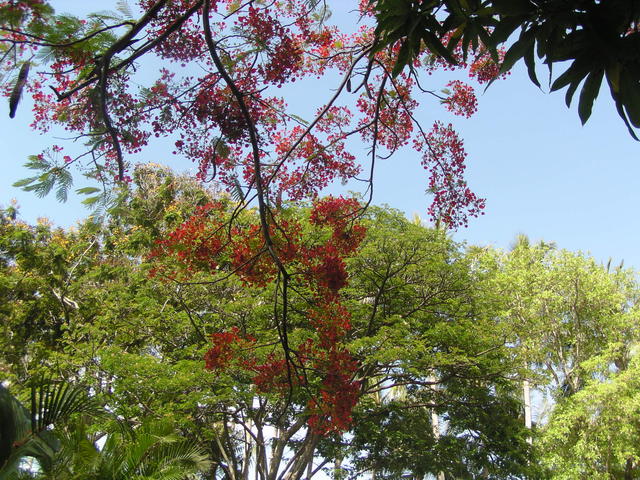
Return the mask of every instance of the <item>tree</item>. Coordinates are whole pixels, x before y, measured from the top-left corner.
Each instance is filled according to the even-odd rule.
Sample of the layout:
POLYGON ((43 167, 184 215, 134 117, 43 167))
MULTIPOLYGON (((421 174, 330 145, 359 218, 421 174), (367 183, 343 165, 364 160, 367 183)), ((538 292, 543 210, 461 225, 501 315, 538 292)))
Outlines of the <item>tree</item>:
POLYGON ((638 467, 638 432, 636 423, 629 417, 636 407, 638 389, 633 377, 636 368, 638 324, 637 315, 638 286, 633 273, 620 268, 610 269, 581 254, 560 250, 545 242, 535 245, 521 239, 511 252, 499 256, 499 272, 492 280, 503 305, 500 315, 512 329, 511 342, 517 355, 528 368, 523 370, 523 376, 552 401, 553 407, 546 416, 539 415, 535 438, 541 453, 541 463, 549 470, 551 478, 632 478, 638 467))
MULTIPOLYGON (((345 143, 352 136, 361 136, 371 147, 370 158, 372 165, 378 156, 390 156, 402 146, 413 143, 431 174, 429 189, 435 194, 432 214, 453 226, 465 223, 466 214, 478 215, 484 203, 470 192, 462 177, 464 162, 462 143, 450 128, 438 123, 431 133, 421 130, 414 113, 418 101, 412 97, 419 89, 415 79, 389 76, 395 56, 382 52, 371 56, 372 30, 364 26, 358 34, 346 35, 327 23, 329 13, 325 2, 292 0, 274 4, 212 0, 137 2, 142 14, 136 21, 130 8, 121 5, 121 13, 94 14, 85 19, 55 14, 45 1, 6 2, 1 11, 5 70, 40 61, 45 69, 15 83, 14 89, 27 89, 34 97, 35 127, 44 133, 56 123, 87 140, 91 153, 71 157, 57 147, 30 160, 29 166, 43 174, 21 181, 20 186, 44 194, 59 185, 61 198, 71 182, 69 167, 79 165, 87 175, 108 182, 113 171, 123 181, 127 167, 125 155, 141 151, 154 137, 169 137, 175 144, 174 153, 199 165, 199 178, 220 181, 226 188, 235 189, 245 202, 255 200, 264 217, 263 234, 267 237, 268 211, 283 200, 313 197, 331 181, 354 179, 363 169, 345 143), (311 122, 290 113, 284 99, 274 95, 280 87, 306 78, 337 73, 343 76, 338 89, 311 122), (159 77, 138 90, 126 86, 137 70, 139 60, 151 54, 165 64, 159 77), (176 62, 186 66, 198 64, 205 73, 171 69, 176 62), (352 97, 346 103, 342 97, 352 91, 352 97), (351 112, 353 102, 358 112, 351 112)), ((439 97, 448 109, 464 116, 476 110, 472 87, 454 81, 449 97, 439 97)), ((490 78, 492 69, 487 55, 481 55, 473 68, 477 77, 490 78)), ((374 179, 365 177, 366 186, 374 179)))
POLYGON ((638 376, 637 355, 633 356, 629 364, 623 369, 612 369, 610 352, 605 352, 583 366, 591 368, 592 377, 585 381, 583 389, 571 396, 560 400, 551 414, 541 440, 544 453, 543 460, 548 467, 556 472, 553 478, 561 479, 598 478, 632 479, 637 476, 640 466, 640 453, 637 448, 640 431, 636 416, 638 409, 638 393, 640 389, 637 380, 638 376), (582 458, 581 462, 575 462, 575 458, 582 458))
MULTIPOLYGON (((143 150, 154 137, 170 138, 176 154, 197 163, 199 180, 215 180, 236 197, 209 201, 159 243, 154 253, 158 263, 155 273, 182 284, 197 282, 197 272, 215 269, 271 296, 271 327, 276 329, 282 354, 271 358, 245 358, 266 375, 286 371, 286 377, 277 379, 282 399, 289 398, 283 380, 293 389, 309 370, 320 373, 312 390, 319 396, 308 400, 309 420, 317 435, 348 429, 360 392, 357 360, 346 346, 350 324, 341 292, 349 280, 345 260, 356 253, 365 231, 358 221, 371 198, 375 162, 410 144, 422 157, 421 163, 430 173, 428 189, 434 196, 430 214, 452 228, 466 224, 468 216, 480 215, 485 202, 472 193, 463 177, 465 156, 463 144, 451 126, 438 121, 426 132, 415 117, 416 95, 423 90, 415 76, 391 75, 395 52, 372 52, 373 29, 366 27, 349 36, 329 25, 327 6, 318 0, 273 2, 222 0, 139 0, 137 19, 126 5, 120 5, 120 14, 96 13, 84 19, 56 14, 45 0, 8 1, 0 5, 4 69, 19 72, 13 87, 7 89, 13 115, 22 89, 30 92, 34 100, 34 127, 43 132, 58 124, 86 143, 87 150, 70 156, 60 145, 29 159, 28 166, 39 173, 17 184, 42 196, 55 188, 58 198, 64 199, 72 180, 70 168, 78 165, 84 174, 101 182, 106 193, 113 177, 116 182, 128 182, 128 157, 143 150), (284 85, 337 73, 342 77, 335 92, 308 122, 293 113, 276 91, 284 85), (349 139, 358 136, 369 144, 368 173, 363 180, 370 194, 364 205, 354 198, 335 197, 318 200, 319 192, 334 180, 356 180, 364 168, 349 149, 349 139), (298 321, 315 331, 303 353, 291 350, 298 321), (140 73, 149 57, 162 64, 159 76, 148 82, 140 73), (286 207, 302 200, 315 201, 304 213, 286 207), (305 350, 310 360, 300 360, 305 350)), ((238 329, 218 333, 206 360, 210 368, 226 367, 238 352, 260 338, 261 331, 238 329)), ((439 98, 449 111, 469 116, 477 108, 471 86, 452 81, 450 95, 439 98)), ((496 73, 487 52, 479 54, 470 72, 484 82, 496 73)), ((433 71, 442 66, 428 51, 421 60, 433 71)), ((85 188, 80 193, 95 194, 97 189, 85 188)), ((101 200, 96 196, 86 199, 91 203, 101 200)))
MULTIPOLYGON (((524 244, 517 246, 506 258, 500 280, 502 284, 500 288, 507 300, 505 315, 511 318, 519 333, 523 354, 530 362, 540 365, 549 377, 556 397, 569 396, 581 390, 586 379, 582 364, 601 354, 610 342, 633 342, 633 336, 626 336, 633 330, 636 287, 630 272, 622 270, 610 272, 590 258, 563 250, 557 250, 551 245, 543 243, 535 246, 524 244)), ((619 354, 624 356, 630 345, 628 343, 619 354)))
MULTIPOLYGON (((283 478, 299 478, 308 467, 315 449, 332 452, 323 436, 351 430, 355 440, 344 443, 337 457, 347 459, 356 455, 354 477, 370 469, 394 479, 411 470, 418 476, 444 471, 459 475, 472 475, 486 469, 494 475, 526 468, 523 426, 515 420, 520 403, 513 395, 513 384, 503 376, 510 368, 502 338, 481 332, 491 332, 491 320, 474 310, 474 293, 464 260, 457 258, 452 246, 439 232, 412 225, 394 213, 375 212, 359 253, 345 267, 353 273, 340 300, 331 288, 344 280, 339 268, 329 269, 320 255, 334 242, 351 241, 350 236, 336 235, 333 217, 327 216, 331 230, 318 221, 319 213, 342 203, 330 198, 314 204, 306 227, 302 222, 308 214, 285 217, 289 227, 306 233, 301 238, 319 243, 298 243, 300 250, 314 253, 306 265, 288 264, 303 277, 310 274, 318 257, 324 272, 334 272, 319 292, 313 282, 292 292, 288 342, 292 360, 274 350, 280 332, 272 325, 266 329, 253 326, 250 316, 238 325, 228 321, 226 329, 212 335, 213 346, 205 357, 208 368, 236 383, 245 382, 241 389, 249 398, 234 400, 225 420, 233 425, 231 432, 241 429, 255 437, 258 458, 277 458, 295 433, 303 434, 283 478), (438 439, 426 437, 423 428, 415 433, 442 451, 425 451, 413 436, 405 441, 406 456, 385 455, 384 447, 374 441, 400 441, 390 432, 407 427, 419 419, 428 425, 432 424, 431 408, 448 419, 448 427, 438 439), (260 432, 274 421, 277 428, 273 450, 263 449, 260 432), (391 400, 383 393, 400 386, 408 390, 402 399, 391 400), (256 406, 254 386, 263 397, 256 406), (482 417, 481 408, 493 414, 482 417), (473 433, 483 431, 482 441, 473 433), (489 461, 499 456, 501 463, 489 461)), ((217 257, 223 261, 213 264, 203 248, 220 248, 219 225, 224 222, 219 213, 212 217, 193 217, 165 242, 159 259, 175 258, 183 268, 169 270, 163 264, 157 272, 172 281, 216 284, 228 277, 228 270, 239 270, 247 279, 272 274, 265 265, 252 265, 244 272, 245 258, 234 258, 235 247, 217 257), (208 276, 193 276, 196 270, 208 276)), ((265 478, 275 478, 277 461, 269 465, 257 463, 265 478)), ((243 245, 250 240, 240 237, 243 245)))
POLYGON ((425 2, 412 0, 369 0, 368 7, 376 12, 377 23, 375 47, 377 51, 392 47, 399 48, 394 70, 396 75, 406 67, 414 71, 414 60, 426 49, 453 64, 465 62, 469 53, 488 50, 496 61, 501 60, 500 73, 508 72, 517 61, 524 60, 533 83, 540 87, 536 74, 536 54, 548 67, 552 92, 567 87, 565 99, 568 107, 581 84, 578 112, 583 125, 590 117, 594 100, 598 96, 602 81, 605 76, 619 114, 634 139, 638 140, 633 128, 640 128, 640 100, 637 95, 640 78, 640 57, 638 53, 640 9, 635 1, 628 0, 604 1, 594 0, 547 0, 541 1, 519 0, 515 1, 495 0, 446 0, 425 2), (571 61, 570 66, 551 83, 553 65, 571 61), (499 47, 519 28, 521 32, 502 57, 499 47))
MULTIPOLYGON (((108 222, 101 227, 92 222, 50 236, 42 224, 39 248, 44 256, 62 242, 70 253, 61 266, 69 285, 66 295, 79 305, 56 341, 46 345, 20 331, 16 323, 10 323, 6 344, 21 344, 38 365, 22 360, 28 367, 25 377, 36 371, 53 371, 87 382, 115 413, 134 423, 147 416, 172 419, 180 432, 207 450, 213 464, 207 477, 244 478, 255 471, 262 478, 300 478, 342 462, 337 472, 353 478, 375 471, 378 478, 399 478, 409 472, 416 476, 440 472, 469 478, 482 472, 500 479, 529 471, 526 432, 518 418, 520 407, 517 384, 511 381, 513 365, 501 331, 494 329, 493 314, 484 311, 471 262, 444 233, 408 222, 396 211, 371 208, 361 222, 369 228, 358 252, 343 265, 349 275, 339 303, 332 295, 333 281, 324 283, 324 305, 341 314, 321 323, 313 283, 291 291, 288 337, 291 366, 290 379, 271 302, 278 286, 255 287, 233 274, 235 258, 231 255, 197 256, 190 239, 193 232, 213 245, 221 215, 232 215, 235 203, 226 195, 210 196, 192 181, 163 170, 146 168, 133 173, 136 188, 125 187, 108 222), (204 206, 213 201, 224 207, 216 217, 190 215, 196 202, 204 206), (95 248, 84 254, 82 266, 71 270, 86 249, 88 233, 95 248), (438 434, 433 431, 434 411, 440 423, 438 434), (157 235, 165 240, 157 246, 150 240, 157 235), (205 220, 203 230, 189 228, 205 220)), ((26 238, 7 254, 3 282, 16 288, 19 278, 47 279, 47 267, 23 263, 20 247, 30 252, 30 227, 7 218, 6 238, 26 238)), ((319 210, 316 206, 282 209, 288 223, 301 231, 301 247, 319 250, 334 238, 332 228, 317 224, 310 212, 319 210)), ((257 220, 257 211, 244 211, 241 219, 249 230, 257 220)), ((242 275, 271 275, 268 262, 242 275)), ((18 365, 4 362, 6 372, 19 372, 18 365)), ((109 431, 108 426, 97 421, 90 429, 109 431)), ((16 314, 23 310, 18 302, 13 303, 16 314)))
POLYGON ((61 448, 61 432, 78 414, 91 415, 99 415, 104 412, 96 401, 88 396, 84 388, 67 384, 42 381, 37 384, 33 383, 30 388, 30 408, 25 407, 18 399, 11 394, 5 386, 0 385, 0 415, 2 430, 0 437, 0 478, 10 480, 19 477, 21 462, 29 458, 37 460, 40 469, 46 471, 51 468, 61 448))

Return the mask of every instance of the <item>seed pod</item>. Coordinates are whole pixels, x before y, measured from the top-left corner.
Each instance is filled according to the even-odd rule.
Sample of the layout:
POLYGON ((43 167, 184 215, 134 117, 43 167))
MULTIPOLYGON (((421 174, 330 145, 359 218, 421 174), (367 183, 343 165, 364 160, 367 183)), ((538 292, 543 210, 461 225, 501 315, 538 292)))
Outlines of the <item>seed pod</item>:
POLYGON ((22 91, 26 83, 29 71, 30 66, 30 62, 25 62, 20 69, 16 83, 12 91, 9 102, 10 110, 9 114, 10 118, 14 118, 21 97, 22 91))

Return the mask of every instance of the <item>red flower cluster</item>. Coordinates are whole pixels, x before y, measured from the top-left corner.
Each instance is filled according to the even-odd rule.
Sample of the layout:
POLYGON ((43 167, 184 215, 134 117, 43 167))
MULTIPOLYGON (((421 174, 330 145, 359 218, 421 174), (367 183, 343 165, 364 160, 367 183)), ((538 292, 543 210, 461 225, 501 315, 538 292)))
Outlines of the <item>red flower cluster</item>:
POLYGON ((353 380, 357 368, 357 364, 349 352, 343 349, 333 349, 329 351, 325 361, 326 365, 323 371, 327 373, 322 381, 320 392, 320 397, 312 398, 309 402, 308 407, 311 413, 308 423, 313 430, 322 435, 332 432, 338 432, 348 430, 352 421, 352 412, 360 396, 360 382, 353 380))
POLYGON ((464 116, 468 118, 474 114, 477 110, 477 99, 473 88, 470 86, 458 80, 454 80, 447 84, 447 88, 451 90, 450 95, 442 103, 446 105, 447 109, 456 115, 464 116))
MULTIPOLYGON (((227 78, 218 69, 206 44, 202 23, 203 2, 194 0, 169 0, 151 16, 142 33, 145 44, 141 51, 151 50, 162 60, 195 67, 171 72, 161 67, 159 78, 146 88, 132 88, 131 73, 121 69, 108 73, 107 108, 114 131, 105 130, 100 82, 94 82, 59 101, 49 87, 60 93, 73 91, 96 65, 95 53, 81 48, 58 49, 49 72, 33 75, 27 87, 34 97, 35 128, 45 132, 54 122, 79 135, 90 135, 101 163, 93 174, 103 180, 104 167, 112 170, 121 160, 114 149, 117 142, 125 153, 139 153, 153 137, 173 137, 174 153, 197 163, 199 180, 215 179, 232 191, 240 178, 248 188, 255 183, 256 153, 250 143, 249 127, 254 128, 265 190, 274 202, 318 197, 319 192, 335 180, 348 181, 360 174, 361 166, 347 139, 353 134, 377 145, 372 154, 389 156, 405 145, 425 143, 415 125, 417 80, 405 73, 391 79, 389 72, 396 60, 400 44, 376 53, 370 72, 352 62, 360 57, 373 39, 373 28, 363 25, 355 34, 344 34, 314 13, 308 1, 242 2, 222 0, 210 1, 209 23, 227 78), (319 108, 311 126, 290 113, 283 99, 272 94, 277 87, 332 71, 350 77, 343 90, 357 92, 355 113, 337 100, 319 108), (203 70, 199 79, 191 73, 203 70), (228 83, 230 78, 237 92, 228 83)), ((422 71, 468 67, 470 75, 482 83, 495 77, 499 69, 485 50, 468 65, 451 66, 427 52, 416 60, 422 71)), ((477 108, 472 88, 457 81, 449 84, 454 93, 443 103, 455 114, 470 116, 477 108)), ((39 0, 0 3, 0 8, 20 8, 36 19, 39 0)), ((137 0, 143 12, 158 5, 154 0, 137 0)), ((78 21, 76 35, 90 34, 91 26, 78 21)), ((466 204, 465 198, 454 198, 452 189, 448 208, 466 204)), ((371 2, 360 1, 362 14, 371 14, 371 2)), ((433 210, 442 208, 442 196, 434 198, 433 210)), ((133 51, 125 48, 117 58, 126 59, 133 51)), ((464 54, 459 47, 453 55, 461 61, 464 54)), ((39 45, 22 44, 36 52, 39 45)), ((450 162, 433 158, 446 168, 450 162)))
POLYGON ((238 17, 237 24, 242 28, 246 29, 250 34, 249 38, 255 39, 255 46, 262 50, 266 50, 269 54, 269 60, 265 63, 258 66, 258 72, 263 78, 266 83, 281 85, 295 77, 299 72, 302 66, 302 48, 292 36, 291 31, 287 28, 283 27, 281 23, 267 11, 250 5, 246 16, 238 17))
POLYGON ((331 351, 336 345, 347 333, 350 329, 350 314, 343 305, 335 299, 321 303, 319 307, 312 309, 309 313, 310 323, 316 330, 319 336, 318 344, 320 348, 326 351, 331 351))
POLYGON ((475 217, 483 213, 485 203, 484 199, 478 198, 469 188, 463 176, 466 167, 464 163, 466 155, 462 141, 453 129, 451 124, 445 126, 440 122, 435 122, 431 131, 427 136, 427 148, 422 161, 424 168, 430 171, 429 189, 434 195, 434 201, 428 212, 433 220, 440 220, 453 229, 467 224, 467 215, 475 217))
POLYGON ((487 83, 497 78, 500 74, 500 64, 504 58, 505 52, 504 48, 500 48, 498 51, 500 63, 496 63, 491 56, 489 52, 485 50, 480 52, 475 58, 469 69, 469 76, 476 79, 480 83, 487 83))
POLYGON ((310 221, 313 225, 331 228, 331 237, 324 243, 307 249, 307 254, 303 262, 309 268, 308 275, 310 282, 315 285, 316 294, 332 302, 336 297, 340 289, 347 285, 348 276, 344 258, 354 253, 364 237, 365 231, 364 227, 354 223, 356 216, 360 209, 358 202, 353 199, 346 199, 342 197, 328 197, 315 203, 310 216, 310 221))
POLYGON ((205 368, 212 370, 223 370, 233 361, 236 350, 245 342, 239 334, 239 328, 233 327, 230 331, 211 334, 211 339, 213 346, 209 349, 205 355, 205 368))
MULTIPOLYGON (((349 427, 351 411, 358 399, 359 383, 354 379, 358 365, 342 344, 350 328, 350 315, 339 299, 339 292, 347 284, 348 276, 344 259, 357 249, 365 233, 364 228, 355 222, 360 206, 356 200, 339 197, 329 197, 316 202, 310 212, 309 222, 314 231, 303 237, 301 222, 273 216, 269 232, 279 259, 294 278, 299 278, 303 286, 313 292, 315 301, 307 313, 310 327, 315 331, 315 336, 302 342, 296 350, 297 365, 287 363, 283 355, 272 352, 262 359, 254 339, 241 336, 238 327, 211 335, 212 346, 205 356, 206 369, 221 371, 231 368, 238 368, 250 373, 258 391, 262 393, 285 393, 291 388, 304 385, 306 391, 318 391, 309 401, 309 425, 321 433, 344 430, 349 427), (322 381, 309 380, 304 371, 310 371, 322 381)), ((256 223, 233 227, 230 233, 223 227, 227 221, 226 205, 220 200, 198 208, 194 215, 158 244, 152 256, 153 261, 162 262, 156 270, 175 279, 175 266, 166 265, 166 259, 174 258, 184 269, 176 274, 187 277, 197 271, 215 272, 223 265, 227 265, 248 285, 261 286, 273 281, 279 270, 265 246, 260 225, 256 223)))
POLYGON ((348 275, 346 271, 346 266, 344 260, 336 254, 332 254, 335 249, 329 248, 324 251, 320 261, 317 265, 313 266, 311 273, 317 280, 320 287, 327 290, 333 294, 335 294, 347 284, 347 279, 348 275))
MULTIPOLYGON (((150 254, 149 259, 161 259, 174 256, 186 269, 187 276, 196 271, 204 271, 216 270, 219 264, 220 256, 228 242, 224 241, 224 220, 221 214, 225 208, 224 204, 218 200, 197 208, 192 216, 175 230, 169 234, 168 238, 158 241, 156 247, 150 254)), ((165 265, 160 265, 153 270, 154 274, 164 274, 174 279, 173 268, 165 265)))
POLYGON ((291 366, 287 367, 287 363, 285 359, 272 353, 268 355, 266 360, 261 363, 257 363, 254 359, 245 363, 246 368, 255 374, 252 380, 259 392, 264 393, 268 393, 272 392, 283 393, 287 392, 291 388, 304 382, 303 379, 296 376, 290 376, 293 370, 291 366))

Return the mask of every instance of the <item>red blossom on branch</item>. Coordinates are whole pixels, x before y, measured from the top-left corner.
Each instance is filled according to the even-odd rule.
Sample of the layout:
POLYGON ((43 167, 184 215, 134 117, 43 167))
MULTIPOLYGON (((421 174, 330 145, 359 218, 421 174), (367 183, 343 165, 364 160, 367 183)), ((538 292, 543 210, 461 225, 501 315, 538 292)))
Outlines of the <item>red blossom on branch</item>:
MULTIPOLYGON (((365 229, 356 222, 361 206, 356 200, 342 197, 328 197, 315 202, 309 214, 309 224, 314 230, 310 236, 303 236, 301 222, 275 216, 270 231, 276 253, 292 274, 298 273, 303 286, 314 292, 314 302, 307 312, 308 324, 316 334, 313 338, 308 338, 298 347, 296 357, 299 364, 289 364, 284 354, 270 353, 263 358, 254 339, 243 337, 237 327, 211 335, 212 346, 205 355, 206 368, 220 372, 233 368, 247 371, 259 392, 285 394, 289 389, 304 386, 306 391, 318 393, 309 400, 309 425, 321 434, 348 429, 351 419, 351 410, 357 401, 360 385, 354 379, 358 363, 342 345, 350 329, 350 313, 340 301, 339 292, 348 282, 345 258, 355 252, 364 236, 365 229), (323 380, 309 384, 305 371, 311 371, 323 380)), ((229 214, 227 205, 220 200, 198 208, 192 217, 161 241, 150 259, 160 264, 156 269, 169 279, 187 278, 198 271, 216 274, 221 264, 226 263, 247 285, 262 286, 274 281, 278 271, 265 247, 258 223, 250 223, 241 228, 236 225, 229 234, 225 228, 229 214), (177 263, 166 263, 167 259, 174 259, 177 263)))
POLYGON ((204 357, 205 361, 205 368, 212 370, 222 370, 229 366, 235 356, 236 350, 241 346, 244 341, 239 334, 239 328, 233 327, 230 331, 215 333, 211 334, 211 341, 213 345, 207 352, 204 357))
POLYGON ((447 109, 456 115, 468 117, 472 116, 477 110, 477 99, 474 90, 471 86, 464 83, 458 80, 455 80, 450 82, 446 85, 450 92, 449 96, 441 102, 446 105, 447 109))
POLYGON ((465 163, 466 155, 462 141, 454 130, 451 124, 445 126, 440 122, 435 122, 427 137, 427 147, 422 162, 423 167, 430 171, 429 190, 434 194, 434 200, 428 212, 432 219, 441 221, 451 228, 466 226, 468 216, 475 217, 482 214, 485 204, 484 199, 478 198, 469 188, 463 176, 466 167, 465 163))

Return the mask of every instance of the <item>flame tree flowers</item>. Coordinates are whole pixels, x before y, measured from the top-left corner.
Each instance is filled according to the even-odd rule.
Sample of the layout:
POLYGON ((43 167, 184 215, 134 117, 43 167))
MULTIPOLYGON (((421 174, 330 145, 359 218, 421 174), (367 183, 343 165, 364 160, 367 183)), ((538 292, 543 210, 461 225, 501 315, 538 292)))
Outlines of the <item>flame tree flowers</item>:
POLYGON ((351 412, 359 397, 360 383, 357 379, 358 364, 344 346, 344 339, 350 328, 350 312, 342 305, 339 292, 349 283, 345 259, 356 251, 366 231, 355 219, 361 208, 358 202, 351 199, 329 197, 315 202, 304 227, 300 219, 288 218, 286 210, 280 210, 280 218, 272 218, 275 227, 270 232, 275 254, 282 266, 263 253, 266 248, 260 234, 260 225, 255 215, 248 215, 228 231, 229 202, 215 201, 198 208, 192 216, 175 230, 152 251, 151 257, 159 262, 152 275, 188 283, 198 271, 223 278, 233 274, 249 287, 273 285, 282 296, 274 304, 274 325, 278 332, 279 342, 285 347, 281 353, 272 352, 265 358, 257 358, 258 345, 252 335, 241 332, 237 326, 211 335, 211 347, 205 356, 206 368, 218 372, 234 367, 248 373, 260 392, 286 394, 289 388, 303 389, 308 392, 308 423, 314 432, 321 434, 346 430, 351 426, 351 412), (303 297, 307 307, 295 307, 314 330, 313 335, 300 339, 296 345, 289 340, 290 316, 287 311, 294 303, 287 297, 293 294, 303 297), (310 376, 323 379, 314 386, 310 376), (282 270, 290 277, 286 286, 282 270))
MULTIPOLYGON (((221 0, 158 0, 137 1, 138 18, 122 3, 120 13, 96 13, 83 18, 56 14, 44 0, 0 2, 2 68, 6 71, 21 70, 23 65, 33 65, 27 78, 4 85, 7 96, 17 89, 29 92, 34 100, 32 127, 46 133, 54 124, 87 141, 91 154, 67 155, 65 163, 58 165, 56 155, 40 157, 39 166, 50 184, 61 181, 61 171, 76 165, 86 174, 102 181, 126 180, 131 154, 141 152, 157 137, 169 137, 174 144, 174 154, 196 164, 200 179, 218 181, 227 188, 241 190, 244 201, 257 201, 262 217, 282 200, 312 198, 334 180, 362 179, 367 187, 373 180, 373 165, 379 156, 392 156, 399 148, 410 144, 423 155, 430 137, 419 125, 416 108, 421 100, 433 98, 433 91, 425 91, 418 74, 454 68, 428 52, 416 58, 413 72, 391 75, 398 51, 395 46, 373 53, 373 29, 364 25, 356 33, 346 34, 328 22, 325 2, 296 0, 272 2, 221 0), (317 115, 307 121, 294 114, 281 87, 312 78, 335 78, 336 73, 342 76, 335 92, 317 105, 317 115), (364 164, 347 140, 358 136, 368 144, 370 169, 363 171, 364 164)), ((452 189, 442 178, 463 182, 459 169, 433 158, 428 167, 439 172, 431 178, 440 194, 434 197, 433 214, 452 211, 450 202, 455 200, 454 216, 446 215, 450 226, 459 226, 482 209, 481 200, 452 189)), ((443 101, 448 110, 467 117, 477 109, 472 87, 458 80, 449 84, 454 92, 443 101)), ((465 63, 462 52, 457 52, 458 68, 468 68, 470 77, 486 83, 499 73, 486 51, 465 63)), ((43 180, 38 177, 22 185, 35 189, 43 180)), ((261 225, 263 236, 269 236, 265 217, 261 225)), ((361 1, 365 19, 372 14, 361 1)))

